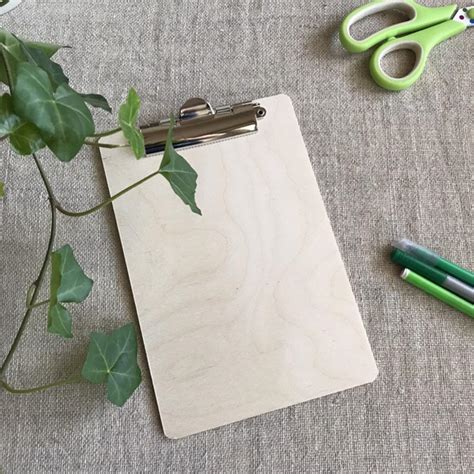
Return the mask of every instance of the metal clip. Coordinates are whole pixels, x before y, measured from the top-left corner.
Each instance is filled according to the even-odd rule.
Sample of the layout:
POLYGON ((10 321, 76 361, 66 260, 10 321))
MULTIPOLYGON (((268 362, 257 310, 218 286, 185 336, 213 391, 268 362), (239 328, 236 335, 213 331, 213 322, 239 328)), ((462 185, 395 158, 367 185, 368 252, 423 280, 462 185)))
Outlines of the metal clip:
MULTIPOLYGON (((214 108, 206 100, 199 98, 192 98, 185 102, 180 109, 173 132, 173 143, 175 148, 187 147, 238 136, 258 131, 257 120, 265 116, 266 110, 257 103, 253 102, 247 102, 214 108)), ((170 119, 165 119, 156 124, 142 129, 145 141, 145 148, 147 156, 164 151, 170 119)))

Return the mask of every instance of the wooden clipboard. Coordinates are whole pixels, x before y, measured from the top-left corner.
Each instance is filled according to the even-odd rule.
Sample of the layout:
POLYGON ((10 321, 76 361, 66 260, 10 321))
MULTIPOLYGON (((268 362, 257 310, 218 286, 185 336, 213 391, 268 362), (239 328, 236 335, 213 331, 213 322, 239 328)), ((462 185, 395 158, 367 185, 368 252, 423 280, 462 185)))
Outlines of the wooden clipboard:
MULTIPOLYGON (((323 203, 290 99, 284 94, 258 100, 267 112, 256 133, 180 151, 198 173, 197 202, 203 213, 202 217, 191 213, 160 176, 153 178, 113 204, 164 432, 169 438, 179 438, 370 382, 377 377, 377 369, 363 325, 323 203)), ((159 155, 136 160, 127 148, 102 150, 103 162, 110 193, 114 193, 157 169, 161 160, 159 155)), ((120 142, 121 135, 106 138, 120 142)))

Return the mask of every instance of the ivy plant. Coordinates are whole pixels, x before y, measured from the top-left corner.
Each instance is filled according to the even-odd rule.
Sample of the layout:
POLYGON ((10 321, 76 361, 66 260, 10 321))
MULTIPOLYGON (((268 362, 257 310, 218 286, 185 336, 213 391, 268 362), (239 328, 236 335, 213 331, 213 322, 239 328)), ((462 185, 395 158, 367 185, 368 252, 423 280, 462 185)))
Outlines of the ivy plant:
MULTIPOLYGON (((197 174, 185 159, 174 150, 172 136, 174 121, 171 117, 164 154, 158 169, 97 205, 85 210, 67 210, 58 200, 43 167, 39 153, 48 150, 61 162, 71 162, 84 147, 104 147, 129 146, 137 160, 145 156, 145 149, 143 136, 137 124, 141 103, 138 93, 131 87, 124 103, 119 108, 116 128, 100 132, 96 131, 91 108, 98 108, 109 114, 112 110, 107 100, 100 94, 79 92, 72 87, 61 66, 51 59, 62 46, 54 44, 26 41, 0 28, 0 82, 4 84, 4 90, 0 98, 0 141, 8 140, 13 151, 20 155, 27 155, 37 169, 49 199, 51 218, 47 248, 37 277, 27 290, 25 312, 0 368, 0 387, 13 394, 33 393, 62 385, 85 382, 106 385, 107 398, 115 405, 122 406, 141 383, 141 372, 137 362, 137 334, 133 324, 129 323, 108 333, 92 332, 82 370, 63 379, 35 387, 17 388, 7 381, 7 370, 34 311, 44 310, 45 322, 44 328, 52 337, 70 339, 74 334, 74 312, 72 304, 79 304, 87 298, 94 283, 78 262, 70 245, 54 248, 58 213, 74 218, 89 215, 109 205, 116 199, 153 177, 160 175, 168 181, 173 191, 194 213, 202 214, 195 201, 197 174), (103 143, 98 139, 122 131, 128 145, 118 145, 103 143), (49 275, 49 299, 38 302, 39 291, 48 281, 49 275)), ((8 186, 0 181, 0 199, 8 194, 8 186)))

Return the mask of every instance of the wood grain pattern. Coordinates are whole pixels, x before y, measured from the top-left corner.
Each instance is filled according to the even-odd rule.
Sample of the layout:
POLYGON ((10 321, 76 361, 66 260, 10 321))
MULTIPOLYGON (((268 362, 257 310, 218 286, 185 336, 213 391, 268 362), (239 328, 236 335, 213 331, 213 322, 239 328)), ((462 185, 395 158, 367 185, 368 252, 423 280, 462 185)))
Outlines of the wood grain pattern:
MULTIPOLYGON (((202 217, 192 214, 173 193, 165 180, 158 176, 113 203, 165 435, 178 438, 369 382, 377 376, 377 369, 300 132, 291 102, 287 96, 281 95, 260 100, 268 115, 259 122, 259 131, 254 135, 181 151, 198 173, 197 203, 204 213, 202 217)), ((103 162, 111 194, 157 169, 161 155, 136 161, 128 149, 103 150, 103 162)))

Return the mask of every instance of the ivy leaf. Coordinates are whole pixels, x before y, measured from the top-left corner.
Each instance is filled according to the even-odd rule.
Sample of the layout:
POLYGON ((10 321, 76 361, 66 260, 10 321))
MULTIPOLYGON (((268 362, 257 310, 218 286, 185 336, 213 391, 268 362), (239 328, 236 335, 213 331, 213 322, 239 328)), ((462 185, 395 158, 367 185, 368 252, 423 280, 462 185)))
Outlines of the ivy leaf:
POLYGON ((57 334, 65 338, 72 338, 72 320, 71 316, 69 312, 65 307, 58 303, 49 307, 48 316, 48 332, 52 333, 57 334))
POLYGON ((102 109, 110 113, 112 110, 107 100, 104 96, 97 94, 80 94, 84 101, 88 104, 94 107, 102 109))
POLYGON ((9 32, 0 28, 0 41, 2 60, 0 63, 0 81, 10 86, 10 78, 15 82, 17 64, 25 60, 25 59, 18 42, 9 32))
POLYGON ((21 155, 30 155, 34 153, 45 146, 45 144, 40 135, 37 127, 30 123, 22 121, 12 132, 10 135, 10 144, 15 151, 21 155))
POLYGON ((45 146, 45 144, 41 137, 38 129, 33 124, 26 122, 14 114, 12 99, 9 94, 5 94, 0 97, 0 135, 4 136, 8 134, 11 145, 16 152, 22 155, 29 155, 37 151, 45 146))
MULTIPOLYGON (((7 84, 9 83, 7 71, 5 65, 6 62, 11 73, 13 81, 14 83, 16 79, 16 70, 19 63, 27 61, 18 39, 13 35, 0 27, 0 40, 1 50, 4 60, 5 61, 0 61, 0 82, 7 84)), ((50 44, 46 43, 25 41, 24 43, 27 47, 42 51, 48 57, 52 57, 62 46, 55 44, 50 44)))
POLYGON ((139 385, 141 381, 141 371, 137 364, 137 341, 134 327, 131 323, 109 333, 92 333, 86 358, 82 371, 82 376, 89 381, 96 384, 107 383, 107 399, 116 405, 121 406, 125 403, 139 385))
POLYGON ((50 294, 48 316, 48 331, 68 338, 72 336, 71 327, 72 323, 70 313, 59 303, 79 303, 85 300, 92 288, 93 281, 85 275, 82 269, 77 262, 69 245, 65 245, 51 254, 51 269, 50 294))
POLYGON ((119 124, 125 137, 128 141, 137 159, 142 158, 145 154, 144 138, 141 132, 137 126, 137 121, 141 102, 139 96, 133 87, 129 91, 126 101, 120 106, 119 113, 119 124))
MULTIPOLYGON (((13 35, 15 39, 19 42, 22 51, 28 62, 41 68, 48 74, 54 89, 55 89, 62 84, 69 84, 69 80, 65 75, 61 66, 57 63, 51 60, 49 56, 42 50, 37 47, 29 46, 19 38, 13 35)), ((97 94, 79 94, 85 102, 94 107, 101 108, 109 112, 113 111, 104 96, 97 94)))
POLYGON ((26 122, 16 115, 13 111, 13 105, 11 95, 5 94, 0 97, 0 135, 8 135, 9 137, 11 146, 21 155, 29 155, 37 151, 46 145, 41 138, 39 131, 34 125, 26 122))
POLYGON ((13 113, 13 109, 12 100, 10 95, 5 93, 0 98, 0 135, 5 135, 10 134, 11 130, 15 127, 20 119, 13 113))
POLYGON ((160 174, 164 176, 170 184, 173 190, 181 199, 187 205, 189 205, 192 211, 197 214, 202 215, 201 211, 197 206, 195 200, 195 194, 197 183, 197 174, 191 166, 182 156, 178 154, 174 148, 172 138, 174 123, 174 118, 171 117, 164 153, 159 169, 160 174))
POLYGON ((17 37, 13 35, 20 45, 22 51, 28 62, 39 67, 45 71, 48 75, 55 90, 60 84, 68 84, 69 80, 65 75, 61 66, 57 63, 51 60, 49 56, 43 50, 29 46, 17 37))
MULTIPOLYGON (((51 60, 49 56, 42 50, 36 47, 29 46, 24 42, 15 36, 15 37, 19 42, 22 50, 29 63, 37 66, 47 72, 54 88, 62 84, 69 84, 69 80, 65 75, 61 66, 55 62, 51 60)), ((111 112, 112 110, 105 97, 98 94, 79 94, 85 102, 92 106, 111 112)))
POLYGON ((59 85, 55 92, 47 73, 37 66, 27 63, 20 63, 17 69, 17 78, 13 93, 14 110, 23 119, 34 124, 40 131, 41 137, 54 154, 62 161, 69 161, 76 156, 83 144, 86 137, 94 134, 94 123, 90 112, 83 99, 66 84, 59 85))
POLYGON ((50 300, 58 301, 64 303, 79 303, 85 300, 90 292, 93 284, 92 280, 86 276, 82 269, 77 262, 73 254, 72 248, 67 244, 52 253, 51 258, 52 271, 51 274, 51 289, 50 300))
POLYGON ((5 186, 4 182, 0 181, 0 198, 3 198, 5 194, 5 186))

